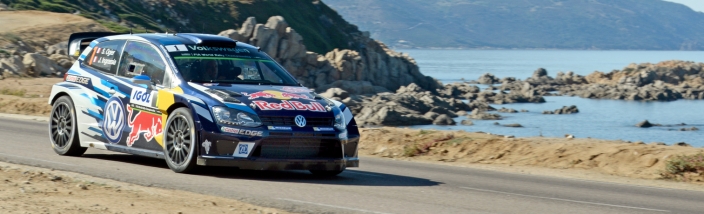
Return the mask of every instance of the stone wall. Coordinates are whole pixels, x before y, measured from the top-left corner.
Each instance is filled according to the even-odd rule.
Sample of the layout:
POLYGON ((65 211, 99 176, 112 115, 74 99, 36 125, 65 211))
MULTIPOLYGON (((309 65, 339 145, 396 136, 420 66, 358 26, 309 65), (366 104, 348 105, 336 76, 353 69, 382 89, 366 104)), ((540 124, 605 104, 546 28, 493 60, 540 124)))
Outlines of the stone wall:
POLYGON ((421 74, 414 60, 406 54, 402 54, 392 51, 382 43, 372 39, 368 35, 363 34, 355 38, 360 45, 356 50, 342 50, 336 49, 323 55, 307 51, 302 42, 303 38, 279 16, 274 16, 269 18, 265 24, 257 23, 254 17, 250 17, 242 24, 240 29, 231 29, 223 31, 219 35, 257 46, 274 58, 306 86, 319 92, 323 92, 330 88, 341 88, 352 94, 372 94, 397 90, 401 87, 414 83, 424 89, 434 91, 443 85, 436 80, 421 74))

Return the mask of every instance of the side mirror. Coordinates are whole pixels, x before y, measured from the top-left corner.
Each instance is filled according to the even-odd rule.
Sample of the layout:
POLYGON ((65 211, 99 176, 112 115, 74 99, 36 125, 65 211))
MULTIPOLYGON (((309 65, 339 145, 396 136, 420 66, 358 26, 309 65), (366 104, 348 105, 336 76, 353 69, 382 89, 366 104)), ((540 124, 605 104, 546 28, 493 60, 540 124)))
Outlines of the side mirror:
MULTIPOLYGON (((139 76, 135 76, 130 80, 134 83, 140 85, 145 85, 147 89, 153 89, 151 79, 149 76, 145 75, 137 75, 139 76)), ((129 67, 132 68, 132 65, 129 67)))

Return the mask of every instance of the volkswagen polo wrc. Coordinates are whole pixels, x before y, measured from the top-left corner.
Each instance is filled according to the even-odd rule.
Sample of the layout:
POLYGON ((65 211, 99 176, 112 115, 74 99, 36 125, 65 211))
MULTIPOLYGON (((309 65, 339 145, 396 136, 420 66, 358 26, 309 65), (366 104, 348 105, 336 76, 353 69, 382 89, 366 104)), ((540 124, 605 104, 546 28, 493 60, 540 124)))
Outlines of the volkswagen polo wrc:
POLYGON ((359 163, 357 152, 359 133, 356 123, 349 109, 342 103, 324 98, 304 87, 280 65, 259 48, 224 37, 204 34, 145 34, 75 33, 69 39, 69 54, 79 58, 64 76, 64 81, 53 85, 49 102, 52 107, 49 129, 51 144, 55 152, 61 155, 81 156, 88 147, 163 159, 174 172, 188 172, 196 166, 229 166, 243 169, 266 170, 307 170, 320 175, 337 175, 347 167, 357 167, 359 163))

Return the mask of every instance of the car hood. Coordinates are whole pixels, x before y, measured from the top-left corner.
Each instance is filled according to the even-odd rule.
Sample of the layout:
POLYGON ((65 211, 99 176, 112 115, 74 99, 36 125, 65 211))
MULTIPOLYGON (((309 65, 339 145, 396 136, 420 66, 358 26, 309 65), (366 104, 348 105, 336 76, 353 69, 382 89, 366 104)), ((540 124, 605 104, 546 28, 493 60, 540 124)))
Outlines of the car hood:
POLYGON ((192 86, 224 104, 240 104, 252 109, 259 115, 270 116, 294 116, 299 115, 321 117, 333 116, 332 112, 327 106, 329 105, 327 100, 312 93, 310 89, 304 87, 292 86, 258 85, 233 84, 213 83, 188 83, 192 86))

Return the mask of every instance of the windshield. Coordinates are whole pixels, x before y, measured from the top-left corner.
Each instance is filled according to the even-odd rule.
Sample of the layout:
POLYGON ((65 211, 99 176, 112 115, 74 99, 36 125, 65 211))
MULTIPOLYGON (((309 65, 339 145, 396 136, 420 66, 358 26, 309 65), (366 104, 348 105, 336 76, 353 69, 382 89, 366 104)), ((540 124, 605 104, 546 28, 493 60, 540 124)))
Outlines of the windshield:
POLYGON ((182 77, 188 82, 207 83, 259 84, 276 85, 284 85, 297 86, 297 82, 282 68, 269 57, 254 49, 215 47, 192 45, 176 45, 182 48, 166 47, 175 63, 182 77), (187 51, 173 51, 176 50, 183 50, 187 48, 187 51))

